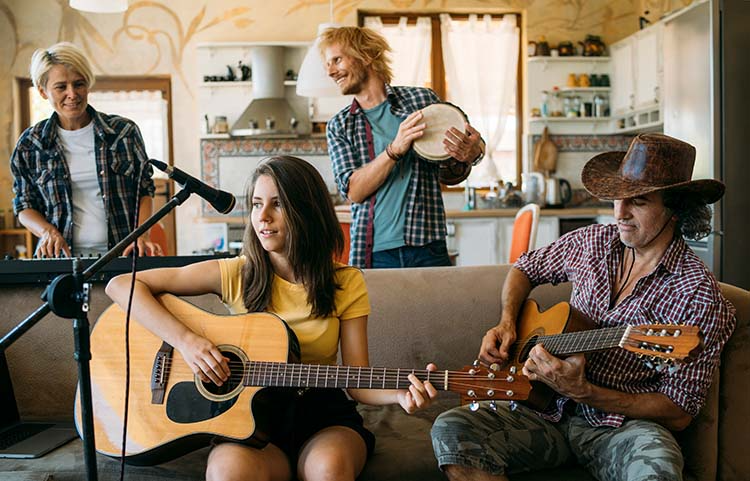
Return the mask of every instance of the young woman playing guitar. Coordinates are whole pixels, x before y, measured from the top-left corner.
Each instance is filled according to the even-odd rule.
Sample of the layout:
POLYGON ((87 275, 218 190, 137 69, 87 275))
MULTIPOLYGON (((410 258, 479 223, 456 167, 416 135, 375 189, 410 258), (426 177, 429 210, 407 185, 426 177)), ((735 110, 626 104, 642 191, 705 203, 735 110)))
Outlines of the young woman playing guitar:
MULTIPOLYGON (((343 235, 325 184, 319 173, 309 163, 294 157, 273 157, 262 163, 253 174, 247 198, 250 217, 244 235, 243 255, 236 258, 206 261, 179 268, 156 269, 139 272, 136 279, 132 316, 149 330, 175 348, 197 376, 204 381, 221 385, 230 378, 229 361, 217 346, 173 316, 154 296, 166 292, 178 295, 217 294, 233 313, 270 311, 286 321, 298 339, 303 363, 336 364, 339 345, 344 365, 368 366, 367 319, 371 308, 361 270, 333 262, 334 254, 343 248, 343 235)), ((342 389, 312 389, 287 397, 275 407, 268 443, 263 449, 236 442, 216 442, 208 458, 207 481, 244 479, 252 474, 253 479, 275 481, 290 480, 295 476, 304 481, 322 479, 355 480, 374 446, 374 437, 364 426, 353 401, 348 400, 342 389)), ((351 397, 363 403, 381 405, 399 403, 408 414, 428 406, 437 393, 434 387, 410 374, 411 385, 408 390, 348 390, 351 397)), ((131 282, 130 275, 121 275, 112 280, 107 287, 107 294, 124 309, 127 305, 131 282)))

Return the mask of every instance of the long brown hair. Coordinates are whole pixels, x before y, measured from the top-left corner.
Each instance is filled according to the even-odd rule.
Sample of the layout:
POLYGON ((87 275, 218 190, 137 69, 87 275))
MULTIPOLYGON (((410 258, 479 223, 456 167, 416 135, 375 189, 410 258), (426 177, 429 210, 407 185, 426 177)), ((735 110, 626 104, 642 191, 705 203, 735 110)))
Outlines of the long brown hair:
MULTIPOLYGON (((335 268, 333 257, 343 251, 344 237, 325 183, 317 170, 308 162, 293 156, 276 156, 267 159, 257 167, 252 176, 247 195, 247 211, 252 212, 252 197, 258 178, 264 175, 270 177, 277 187, 283 216, 286 226, 285 253, 292 267, 296 279, 301 280, 307 292, 308 303, 312 306, 311 314, 317 317, 326 317, 335 311, 335 292, 339 287, 335 281, 335 268)), ((270 307, 274 272, 269 255, 262 246, 250 220, 245 229, 243 240, 243 253, 247 259, 243 272, 243 299, 245 306, 250 312, 266 310, 270 307)))
POLYGON ((378 77, 384 82, 390 84, 394 75, 390 66, 391 61, 389 55, 393 51, 384 36, 368 27, 361 27, 345 26, 347 27, 327 28, 321 35, 318 47, 323 56, 330 45, 340 45, 344 52, 355 59, 365 67, 369 65, 378 77))

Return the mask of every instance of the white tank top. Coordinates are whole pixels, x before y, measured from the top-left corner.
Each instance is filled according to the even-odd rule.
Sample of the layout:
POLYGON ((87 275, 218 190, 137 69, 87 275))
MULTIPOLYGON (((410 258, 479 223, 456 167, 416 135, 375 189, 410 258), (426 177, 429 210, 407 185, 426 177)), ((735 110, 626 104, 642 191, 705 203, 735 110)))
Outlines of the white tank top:
POLYGON ((98 179, 95 155, 95 143, 93 125, 93 121, 83 128, 71 131, 58 127, 58 137, 63 148, 70 175, 72 191, 73 217, 73 255, 86 255, 106 252, 108 245, 108 223, 98 179))

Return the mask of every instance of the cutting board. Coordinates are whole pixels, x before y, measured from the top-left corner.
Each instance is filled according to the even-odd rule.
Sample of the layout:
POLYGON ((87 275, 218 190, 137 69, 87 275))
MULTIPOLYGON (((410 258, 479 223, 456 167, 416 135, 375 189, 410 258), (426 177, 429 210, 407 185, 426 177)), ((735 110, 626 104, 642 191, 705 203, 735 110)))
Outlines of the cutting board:
POLYGON ((540 140, 535 145, 533 165, 535 171, 542 172, 546 175, 556 172, 556 167, 558 151, 556 146, 549 136, 548 128, 545 127, 540 140))

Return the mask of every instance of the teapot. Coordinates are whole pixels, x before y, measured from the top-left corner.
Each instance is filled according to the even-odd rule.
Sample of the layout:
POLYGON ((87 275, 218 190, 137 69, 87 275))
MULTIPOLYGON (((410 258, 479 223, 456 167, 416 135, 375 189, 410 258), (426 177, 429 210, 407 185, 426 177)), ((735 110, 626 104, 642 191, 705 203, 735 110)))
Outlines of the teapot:
POLYGON ((572 189, 570 184, 567 180, 553 177, 546 178, 545 199, 547 207, 561 207, 572 199, 572 189))
POLYGON ((559 56, 573 56, 575 53, 574 44, 570 41, 561 41, 558 46, 559 56))
POLYGON ((550 56, 550 50, 549 45, 544 36, 540 36, 538 42, 532 41, 528 41, 529 49, 529 54, 535 56, 550 56), (533 55, 532 52, 532 46, 533 48, 533 55))
POLYGON ((583 56, 600 56, 604 55, 605 51, 605 45, 599 36, 591 35, 586 35, 586 39, 582 42, 578 42, 583 48, 583 56))

